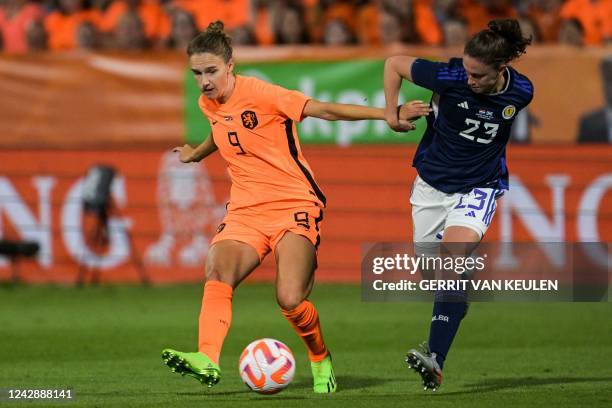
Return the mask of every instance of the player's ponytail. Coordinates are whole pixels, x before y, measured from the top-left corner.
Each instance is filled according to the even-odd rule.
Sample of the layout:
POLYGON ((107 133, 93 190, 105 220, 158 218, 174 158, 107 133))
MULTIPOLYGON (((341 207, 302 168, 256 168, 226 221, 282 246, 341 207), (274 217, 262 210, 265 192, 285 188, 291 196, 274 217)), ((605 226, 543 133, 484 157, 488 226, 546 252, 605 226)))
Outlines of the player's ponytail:
POLYGON ((200 33, 194 38, 190 42, 187 49, 188 56, 201 53, 209 53, 222 57, 227 64, 232 57, 232 53, 231 38, 225 33, 223 22, 218 20, 209 24, 205 31, 200 33))
POLYGON ((517 58, 526 52, 526 47, 530 44, 532 40, 531 36, 527 38, 523 37, 521 29, 517 20, 513 19, 501 19, 499 20, 493 20, 488 23, 488 28, 479 32, 472 37, 465 46, 464 53, 483 62, 496 68, 517 58))

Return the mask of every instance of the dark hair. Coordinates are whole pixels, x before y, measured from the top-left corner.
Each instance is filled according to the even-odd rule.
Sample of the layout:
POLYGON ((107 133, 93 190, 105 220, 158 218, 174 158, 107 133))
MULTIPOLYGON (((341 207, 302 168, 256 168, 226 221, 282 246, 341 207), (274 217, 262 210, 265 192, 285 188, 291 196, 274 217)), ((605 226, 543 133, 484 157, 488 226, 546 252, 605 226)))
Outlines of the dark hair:
POLYGON ((201 53, 210 53, 223 58, 226 63, 232 58, 232 53, 231 38, 225 33, 223 22, 218 20, 209 24, 205 31, 200 33, 190 41, 187 50, 188 56, 201 53))
POLYGON ((497 68, 503 64, 510 62, 526 52, 526 48, 532 41, 531 36, 527 38, 523 37, 520 26, 517 20, 513 19, 500 19, 489 21, 488 28, 479 32, 472 37, 465 46, 464 53, 486 64, 497 68))

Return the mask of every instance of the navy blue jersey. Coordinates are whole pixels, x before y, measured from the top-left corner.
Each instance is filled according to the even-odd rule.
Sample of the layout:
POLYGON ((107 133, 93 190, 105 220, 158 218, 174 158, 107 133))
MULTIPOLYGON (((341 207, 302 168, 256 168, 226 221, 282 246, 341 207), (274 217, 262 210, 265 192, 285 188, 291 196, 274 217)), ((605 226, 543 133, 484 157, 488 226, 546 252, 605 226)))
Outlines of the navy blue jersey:
POLYGON ((506 84, 504 89, 496 94, 476 94, 467 85, 467 74, 463 66, 461 58, 453 58, 447 63, 434 62, 422 59, 413 61, 411 73, 413 82, 434 92, 432 103, 433 111, 427 118, 427 128, 415 154, 413 165, 423 180, 440 191, 447 193, 467 192, 477 187, 508 189, 508 172, 505 160, 505 148, 509 138, 512 124, 518 112, 530 103, 533 97, 533 86, 529 79, 509 66, 506 70, 506 84))

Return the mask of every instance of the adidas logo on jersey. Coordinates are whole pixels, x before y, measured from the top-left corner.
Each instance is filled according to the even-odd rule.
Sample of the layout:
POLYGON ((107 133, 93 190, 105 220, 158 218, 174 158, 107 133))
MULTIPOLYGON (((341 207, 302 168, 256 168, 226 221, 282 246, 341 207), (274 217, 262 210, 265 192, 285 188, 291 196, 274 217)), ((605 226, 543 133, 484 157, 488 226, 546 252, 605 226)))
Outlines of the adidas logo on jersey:
POLYGON ((474 211, 471 211, 467 213, 466 212, 465 216, 474 217, 476 217, 476 215, 474 211))
POLYGON ((456 105, 465 109, 469 109, 469 106, 467 101, 463 101, 465 102, 462 102, 458 104, 456 105))

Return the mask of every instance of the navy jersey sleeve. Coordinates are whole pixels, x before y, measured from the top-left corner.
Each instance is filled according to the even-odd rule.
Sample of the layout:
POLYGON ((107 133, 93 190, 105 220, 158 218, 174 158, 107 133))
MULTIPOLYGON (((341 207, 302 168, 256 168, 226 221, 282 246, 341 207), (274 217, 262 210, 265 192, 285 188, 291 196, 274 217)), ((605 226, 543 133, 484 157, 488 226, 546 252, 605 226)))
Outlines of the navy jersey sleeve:
POLYGON ((436 93, 441 94, 448 88, 459 83, 465 82, 468 79, 462 66, 457 64, 452 59, 449 63, 435 62, 419 58, 414 61, 412 65, 411 72, 412 81, 419 86, 429 89, 436 93))
POLYGON ((534 88, 532 82, 526 77, 522 75, 517 74, 514 81, 514 86, 517 92, 521 97, 522 106, 520 106, 520 110, 521 109, 526 106, 532 101, 534 93, 534 88))

